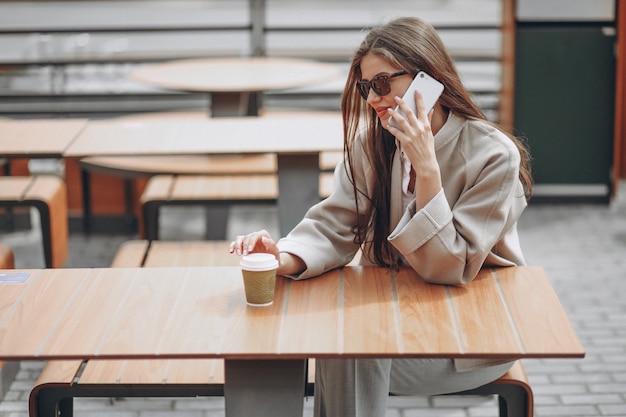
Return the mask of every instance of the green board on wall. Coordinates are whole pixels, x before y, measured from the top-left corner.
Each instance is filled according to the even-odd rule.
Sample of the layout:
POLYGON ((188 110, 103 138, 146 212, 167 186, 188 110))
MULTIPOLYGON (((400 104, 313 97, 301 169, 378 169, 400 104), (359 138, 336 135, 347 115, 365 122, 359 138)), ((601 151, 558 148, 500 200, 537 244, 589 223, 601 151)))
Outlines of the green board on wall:
POLYGON ((533 158, 533 171, 536 184, 609 184, 613 150, 615 77, 614 34, 599 25, 552 25, 519 25, 516 35, 515 105, 514 122, 517 135, 527 137, 533 158))

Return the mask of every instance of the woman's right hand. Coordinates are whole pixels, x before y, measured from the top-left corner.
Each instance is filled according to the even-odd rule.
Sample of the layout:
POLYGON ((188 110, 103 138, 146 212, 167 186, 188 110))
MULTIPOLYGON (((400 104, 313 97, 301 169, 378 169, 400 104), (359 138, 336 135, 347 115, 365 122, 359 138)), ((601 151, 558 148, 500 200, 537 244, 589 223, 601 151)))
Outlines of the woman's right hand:
POLYGON ((266 230, 259 230, 261 231, 254 232, 244 235, 239 235, 229 244, 229 253, 235 253, 240 256, 255 252, 270 253, 274 255, 278 260, 279 256, 278 248, 275 242, 266 230))
POLYGON ((229 250, 231 254, 235 253, 240 256, 257 252, 273 254, 279 262, 279 267, 277 273, 280 275, 297 275, 306 269, 306 265, 298 256, 285 252, 279 253, 277 244, 266 230, 259 231, 250 233, 246 235, 238 235, 235 240, 230 243, 229 250))

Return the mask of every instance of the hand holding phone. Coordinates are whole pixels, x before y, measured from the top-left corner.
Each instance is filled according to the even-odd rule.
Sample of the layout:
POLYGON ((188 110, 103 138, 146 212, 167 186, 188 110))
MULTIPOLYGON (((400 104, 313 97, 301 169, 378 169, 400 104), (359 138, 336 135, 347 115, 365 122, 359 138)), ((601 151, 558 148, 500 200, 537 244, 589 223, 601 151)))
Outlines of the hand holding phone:
MULTIPOLYGON (((415 114, 417 115, 417 111, 415 99, 415 91, 418 90, 421 94, 427 114, 431 110, 437 101, 444 89, 443 84, 421 70, 415 77, 403 97, 403 99, 407 105, 409 105, 415 114)), ((393 118, 389 118, 389 124, 399 129, 399 126, 393 118)), ((405 112, 397 105, 395 111, 406 118, 405 112)))

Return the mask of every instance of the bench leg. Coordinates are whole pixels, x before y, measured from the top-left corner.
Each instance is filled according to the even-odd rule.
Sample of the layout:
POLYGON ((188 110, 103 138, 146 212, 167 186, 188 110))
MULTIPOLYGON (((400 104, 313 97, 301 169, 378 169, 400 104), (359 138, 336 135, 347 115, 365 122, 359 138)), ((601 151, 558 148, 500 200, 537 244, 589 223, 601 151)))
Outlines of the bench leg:
POLYGON ((302 416, 303 411, 306 376, 305 370, 306 366, 305 360, 225 360, 225 383, 224 387, 225 401, 225 416, 230 417, 245 417, 249 416, 264 417, 287 417, 302 416))
POLYGON ((205 224, 206 222, 205 237, 206 240, 225 240, 226 238, 227 229, 230 207, 227 205, 216 204, 205 207, 205 224))
POLYGON ((308 155, 286 155, 278 154, 278 161, 279 192, 278 205, 278 210, 280 226, 280 232, 283 237, 292 230, 294 226, 298 224, 308 209, 320 201, 319 194, 319 177, 320 173, 319 164, 319 156, 316 154, 308 155))
POLYGON ((83 205, 83 232, 88 236, 91 232, 92 219, 91 210, 91 194, 90 173, 86 170, 82 168, 81 173, 83 205))
POLYGON ((46 204, 39 204, 35 203, 34 205, 39 212, 40 218, 40 224, 44 257, 46 268, 50 268, 55 267, 53 257, 52 239, 51 230, 51 216, 49 208, 46 204))
POLYGON ((58 416, 61 417, 72 417, 73 415, 73 398, 63 398, 59 401, 58 408, 58 416))
POLYGON ((125 210, 125 223, 126 229, 128 233, 133 233, 137 228, 137 224, 136 217, 133 210, 133 180, 126 178, 124 180, 124 188, 125 210))
POLYGON ((511 384, 503 384, 491 383, 475 389, 451 394, 452 395, 497 395, 499 402, 499 417, 531 417, 529 407, 530 401, 528 392, 522 386, 511 384))
POLYGON ((148 202, 143 205, 143 228, 145 239, 149 241, 155 240, 159 240, 159 211, 162 204, 161 202, 148 202))
POLYGON ((42 387, 37 393, 35 404, 31 404, 30 417, 73 417, 73 398, 68 396, 68 388, 42 387), (36 409, 32 409, 33 405, 36 409))
POLYGON ((500 385, 498 390, 500 409, 500 417, 530 417, 528 407, 529 400, 528 399, 528 394, 524 388, 514 385, 500 385))

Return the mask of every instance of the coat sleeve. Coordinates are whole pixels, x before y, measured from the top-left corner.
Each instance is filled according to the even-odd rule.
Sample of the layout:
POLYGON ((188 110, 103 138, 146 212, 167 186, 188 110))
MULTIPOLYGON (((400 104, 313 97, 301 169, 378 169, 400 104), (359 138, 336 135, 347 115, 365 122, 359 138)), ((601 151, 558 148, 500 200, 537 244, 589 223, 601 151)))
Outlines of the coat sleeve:
POLYGON ((278 245, 280 251, 293 254, 301 258, 306 265, 306 270, 298 276, 290 276, 294 279, 303 279, 317 276, 329 270, 343 266, 350 262, 360 247, 354 241, 354 235, 352 228, 356 221, 355 199, 352 185, 349 179, 343 161, 335 169, 333 181, 334 187, 333 193, 327 198, 309 209, 299 224, 284 238, 279 240, 278 245))
POLYGON ((480 167, 463 188, 463 192, 455 199, 447 198, 444 188, 424 207, 416 211, 415 202, 410 205, 389 237, 390 241, 417 273, 429 282, 443 284, 465 284, 471 281, 486 263, 503 266, 510 266, 524 263, 521 251, 514 248, 501 248, 501 242, 508 242, 507 235, 516 234, 516 222, 526 204, 523 190, 518 177, 520 157, 514 145, 501 138, 501 146, 495 146, 484 156, 480 167))

